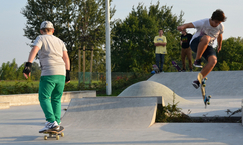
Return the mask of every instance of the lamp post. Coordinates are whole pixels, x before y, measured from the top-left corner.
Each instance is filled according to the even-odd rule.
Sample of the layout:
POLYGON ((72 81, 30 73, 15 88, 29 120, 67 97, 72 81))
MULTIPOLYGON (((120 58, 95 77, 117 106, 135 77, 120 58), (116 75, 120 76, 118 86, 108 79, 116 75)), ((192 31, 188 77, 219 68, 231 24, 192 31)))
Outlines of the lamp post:
POLYGON ((109 0, 106 0, 106 93, 107 95, 111 95, 112 91, 111 86, 111 63, 110 48, 110 4, 109 0))

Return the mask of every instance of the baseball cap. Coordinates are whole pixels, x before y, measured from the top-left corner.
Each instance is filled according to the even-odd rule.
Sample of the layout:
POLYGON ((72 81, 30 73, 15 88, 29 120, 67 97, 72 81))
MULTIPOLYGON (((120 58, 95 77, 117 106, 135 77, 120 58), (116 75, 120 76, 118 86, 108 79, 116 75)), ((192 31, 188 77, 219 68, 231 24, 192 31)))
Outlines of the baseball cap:
POLYGON ((49 21, 43 21, 41 24, 40 29, 47 28, 53 28, 54 30, 54 28, 53 24, 49 21))

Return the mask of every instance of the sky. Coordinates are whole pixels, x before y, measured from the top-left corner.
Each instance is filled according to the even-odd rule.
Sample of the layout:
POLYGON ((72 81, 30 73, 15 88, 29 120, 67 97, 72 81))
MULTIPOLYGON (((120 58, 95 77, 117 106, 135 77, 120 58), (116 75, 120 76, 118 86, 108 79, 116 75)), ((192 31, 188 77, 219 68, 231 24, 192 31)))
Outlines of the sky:
MULTIPOLYGON (((27 5, 27 0, 0 0, 1 3, 0 8, 0 52, 0 66, 3 63, 12 62, 14 58, 16 62, 19 66, 28 60, 28 56, 31 49, 27 44, 31 42, 28 38, 24 37, 24 30, 27 19, 19 12, 27 5)), ((223 35, 223 39, 226 39, 230 37, 243 37, 243 25, 242 10, 243 0, 180 0, 159 0, 160 6, 166 5, 167 6, 173 6, 172 11, 173 14, 178 16, 182 10, 184 13, 183 19, 185 20, 185 24, 191 22, 205 18, 210 18, 213 12, 217 9, 222 9, 224 12, 227 18, 226 22, 224 22, 225 30, 223 35)), ((148 8, 152 4, 157 4, 158 0, 112 0, 111 7, 116 7, 116 12, 113 18, 118 19, 124 20, 132 10, 133 6, 136 8, 138 5, 138 3, 141 3, 148 8)), ((194 33, 196 29, 190 29, 189 32, 194 33)), ((37 59, 35 62, 39 62, 37 59)))

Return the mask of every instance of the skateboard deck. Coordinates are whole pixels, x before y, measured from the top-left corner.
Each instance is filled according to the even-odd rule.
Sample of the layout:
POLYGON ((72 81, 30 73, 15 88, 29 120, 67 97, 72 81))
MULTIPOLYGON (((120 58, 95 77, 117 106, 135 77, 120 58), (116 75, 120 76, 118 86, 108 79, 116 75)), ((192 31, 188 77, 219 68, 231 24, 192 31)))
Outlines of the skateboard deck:
MULTIPOLYGON (((52 136, 55 135, 57 141, 58 139, 59 141, 59 135, 62 137, 64 137, 64 132, 63 134, 64 128, 65 127, 60 126, 60 129, 57 131, 46 131, 42 133, 44 134, 49 134, 49 138, 50 138, 54 137, 52 136)), ((44 140, 47 140, 48 136, 46 135, 44 136, 44 140)))
POLYGON ((177 72, 181 72, 181 68, 179 67, 175 61, 172 61, 173 66, 179 71, 177 72))
POLYGON ((205 77, 204 79, 203 76, 200 72, 198 75, 198 79, 200 84, 202 95, 205 106, 206 109, 207 105, 210 105, 210 101, 211 95, 207 96, 206 93, 206 88, 205 90, 206 86, 206 82, 207 78, 205 77))
POLYGON ((158 66, 155 64, 153 65, 152 66, 152 67, 155 72, 156 73, 160 73, 158 66))

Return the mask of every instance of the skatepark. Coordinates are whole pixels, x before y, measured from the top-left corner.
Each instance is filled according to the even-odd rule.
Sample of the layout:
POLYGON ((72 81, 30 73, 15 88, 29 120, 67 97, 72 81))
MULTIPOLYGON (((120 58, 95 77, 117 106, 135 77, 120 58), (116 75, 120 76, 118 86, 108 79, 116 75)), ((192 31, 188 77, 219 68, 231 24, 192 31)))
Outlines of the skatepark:
MULTIPOLYGON (((206 93, 212 96, 211 103, 205 110, 200 89, 195 89, 191 84, 194 79, 196 79, 198 72, 181 72, 163 73, 155 74, 146 81, 136 83, 130 86, 116 97, 96 97, 92 94, 88 93, 74 97, 62 103, 62 121, 61 125, 65 127, 64 136, 57 140, 53 138, 44 139, 44 134, 39 134, 38 130, 44 126, 45 121, 43 112, 38 104, 18 105, 14 105, 7 109, 0 109, 0 144, 63 144, 106 145, 139 145, 143 144, 156 145, 162 144, 169 145, 205 145, 241 145, 243 140, 243 127, 241 121, 237 123, 219 123, 215 122, 209 123, 156 123, 155 119, 158 104, 167 105, 168 103, 172 104, 174 100, 186 115, 187 114, 191 117, 229 117, 228 110, 233 112, 242 108, 243 91, 242 87, 243 71, 217 71, 209 73, 206 85, 206 93), (190 114, 187 113, 190 109, 190 114), (67 111, 63 110, 67 108, 67 111)), ((242 117, 242 113, 240 112, 233 115, 235 117, 242 117)))

